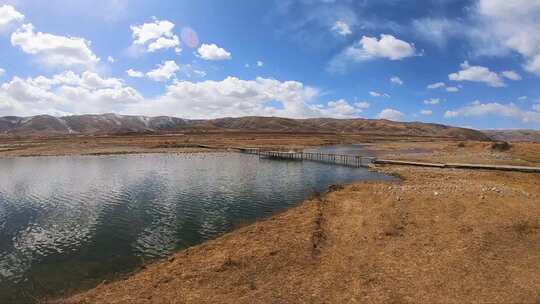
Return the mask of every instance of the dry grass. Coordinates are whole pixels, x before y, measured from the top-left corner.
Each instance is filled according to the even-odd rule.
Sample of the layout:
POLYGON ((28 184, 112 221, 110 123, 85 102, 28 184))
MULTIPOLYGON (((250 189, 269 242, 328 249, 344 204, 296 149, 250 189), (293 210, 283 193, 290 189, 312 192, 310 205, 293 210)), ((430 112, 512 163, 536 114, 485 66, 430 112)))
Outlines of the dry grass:
POLYGON ((169 260, 153 265, 126 280, 103 285, 95 289, 66 300, 62 303, 538 303, 540 299, 540 195, 540 176, 521 173, 501 173, 427 169, 402 167, 383 169, 406 178, 400 183, 365 182, 353 184, 313 199, 276 217, 248 226, 215 240, 179 253, 169 260))
MULTIPOLYGON (((150 265, 143 270, 125 279, 101 285, 91 290, 56 302, 65 303, 540 303, 540 174, 402 167, 387 167, 378 169, 402 177, 403 181, 394 183, 366 182, 333 188, 325 195, 315 195, 303 205, 266 220, 251 224, 210 242, 179 252, 167 260, 150 265)), ((13 141, 0 143, 21 150, 3 151, 0 155, 16 155, 154 152, 185 152, 185 144, 210 144, 223 147, 232 146, 279 148, 297 148, 316 145, 372 141, 368 148, 383 157, 434 161, 527 165, 540 166, 540 144, 516 143, 507 151, 493 151, 490 143, 410 139, 399 141, 389 138, 368 138, 330 135, 244 134, 212 134, 169 137, 138 137, 13 141)))

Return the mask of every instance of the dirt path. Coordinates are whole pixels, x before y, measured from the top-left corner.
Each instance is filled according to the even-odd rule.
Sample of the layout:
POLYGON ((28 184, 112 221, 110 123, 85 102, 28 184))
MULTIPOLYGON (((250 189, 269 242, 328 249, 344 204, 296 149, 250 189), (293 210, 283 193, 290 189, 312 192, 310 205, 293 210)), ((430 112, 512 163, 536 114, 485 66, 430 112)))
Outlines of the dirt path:
POLYGON ((250 225, 215 240, 179 253, 167 261, 155 264, 125 280, 99 286, 95 289, 68 299, 62 303, 443 303, 538 303, 540 297, 540 176, 530 174, 412 168, 385 168, 388 172, 401 175, 405 180, 396 183, 366 182, 335 189, 324 197, 316 198, 273 218, 250 225))

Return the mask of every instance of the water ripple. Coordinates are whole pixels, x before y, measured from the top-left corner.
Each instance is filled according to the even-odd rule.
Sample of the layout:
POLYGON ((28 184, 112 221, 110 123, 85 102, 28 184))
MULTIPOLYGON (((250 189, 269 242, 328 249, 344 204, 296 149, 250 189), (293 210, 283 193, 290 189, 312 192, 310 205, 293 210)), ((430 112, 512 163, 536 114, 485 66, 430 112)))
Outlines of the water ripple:
POLYGON ((174 251, 215 237, 230 230, 239 223, 271 214, 302 201, 314 191, 322 191, 332 184, 364 179, 384 179, 388 177, 361 169, 337 167, 307 162, 285 162, 265 160, 249 155, 217 153, 213 154, 108 156, 98 157, 44 157, 17 159, 0 159, 0 268, 0 303, 9 303, 22 298, 37 281, 44 291, 73 288, 84 282, 97 282, 111 273, 130 270, 143 260, 163 257, 174 251))

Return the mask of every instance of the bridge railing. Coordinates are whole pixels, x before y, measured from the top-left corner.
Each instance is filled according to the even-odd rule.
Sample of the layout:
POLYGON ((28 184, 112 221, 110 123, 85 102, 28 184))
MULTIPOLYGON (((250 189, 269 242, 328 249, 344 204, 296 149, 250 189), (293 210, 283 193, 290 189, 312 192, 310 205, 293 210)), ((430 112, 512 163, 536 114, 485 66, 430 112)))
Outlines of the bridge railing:
POLYGON ((287 160, 310 161, 340 165, 354 167, 367 167, 374 162, 374 158, 368 157, 363 157, 359 155, 348 155, 325 153, 303 152, 296 152, 292 151, 288 152, 280 151, 264 151, 254 148, 243 148, 239 150, 243 153, 260 155, 258 157, 273 159, 287 160))

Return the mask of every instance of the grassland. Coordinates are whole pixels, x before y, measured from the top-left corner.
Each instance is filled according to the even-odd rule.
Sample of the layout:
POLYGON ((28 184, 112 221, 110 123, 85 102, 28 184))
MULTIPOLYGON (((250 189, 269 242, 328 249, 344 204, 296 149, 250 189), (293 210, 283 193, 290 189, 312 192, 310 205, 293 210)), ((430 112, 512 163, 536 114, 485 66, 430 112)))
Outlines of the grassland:
MULTIPOLYGON (((219 238, 177 253, 166 260, 154 263, 123 279, 102 284, 91 290, 53 301, 57 303, 536 303, 540 302, 540 174, 388 166, 373 168, 402 178, 397 182, 364 182, 332 187, 328 193, 317 195, 297 207, 275 216, 243 227, 219 238)), ((0 156, 56 155, 159 152, 168 153, 203 151, 198 145, 213 145, 224 149, 233 146, 297 149, 309 146, 362 142, 369 151, 386 158, 454 162, 540 166, 540 144, 516 143, 508 150, 493 149, 490 142, 465 142, 433 138, 385 138, 324 134, 216 134, 170 136, 36 139, 30 140, 11 139, 1 141, 4 150, 0 156)))

